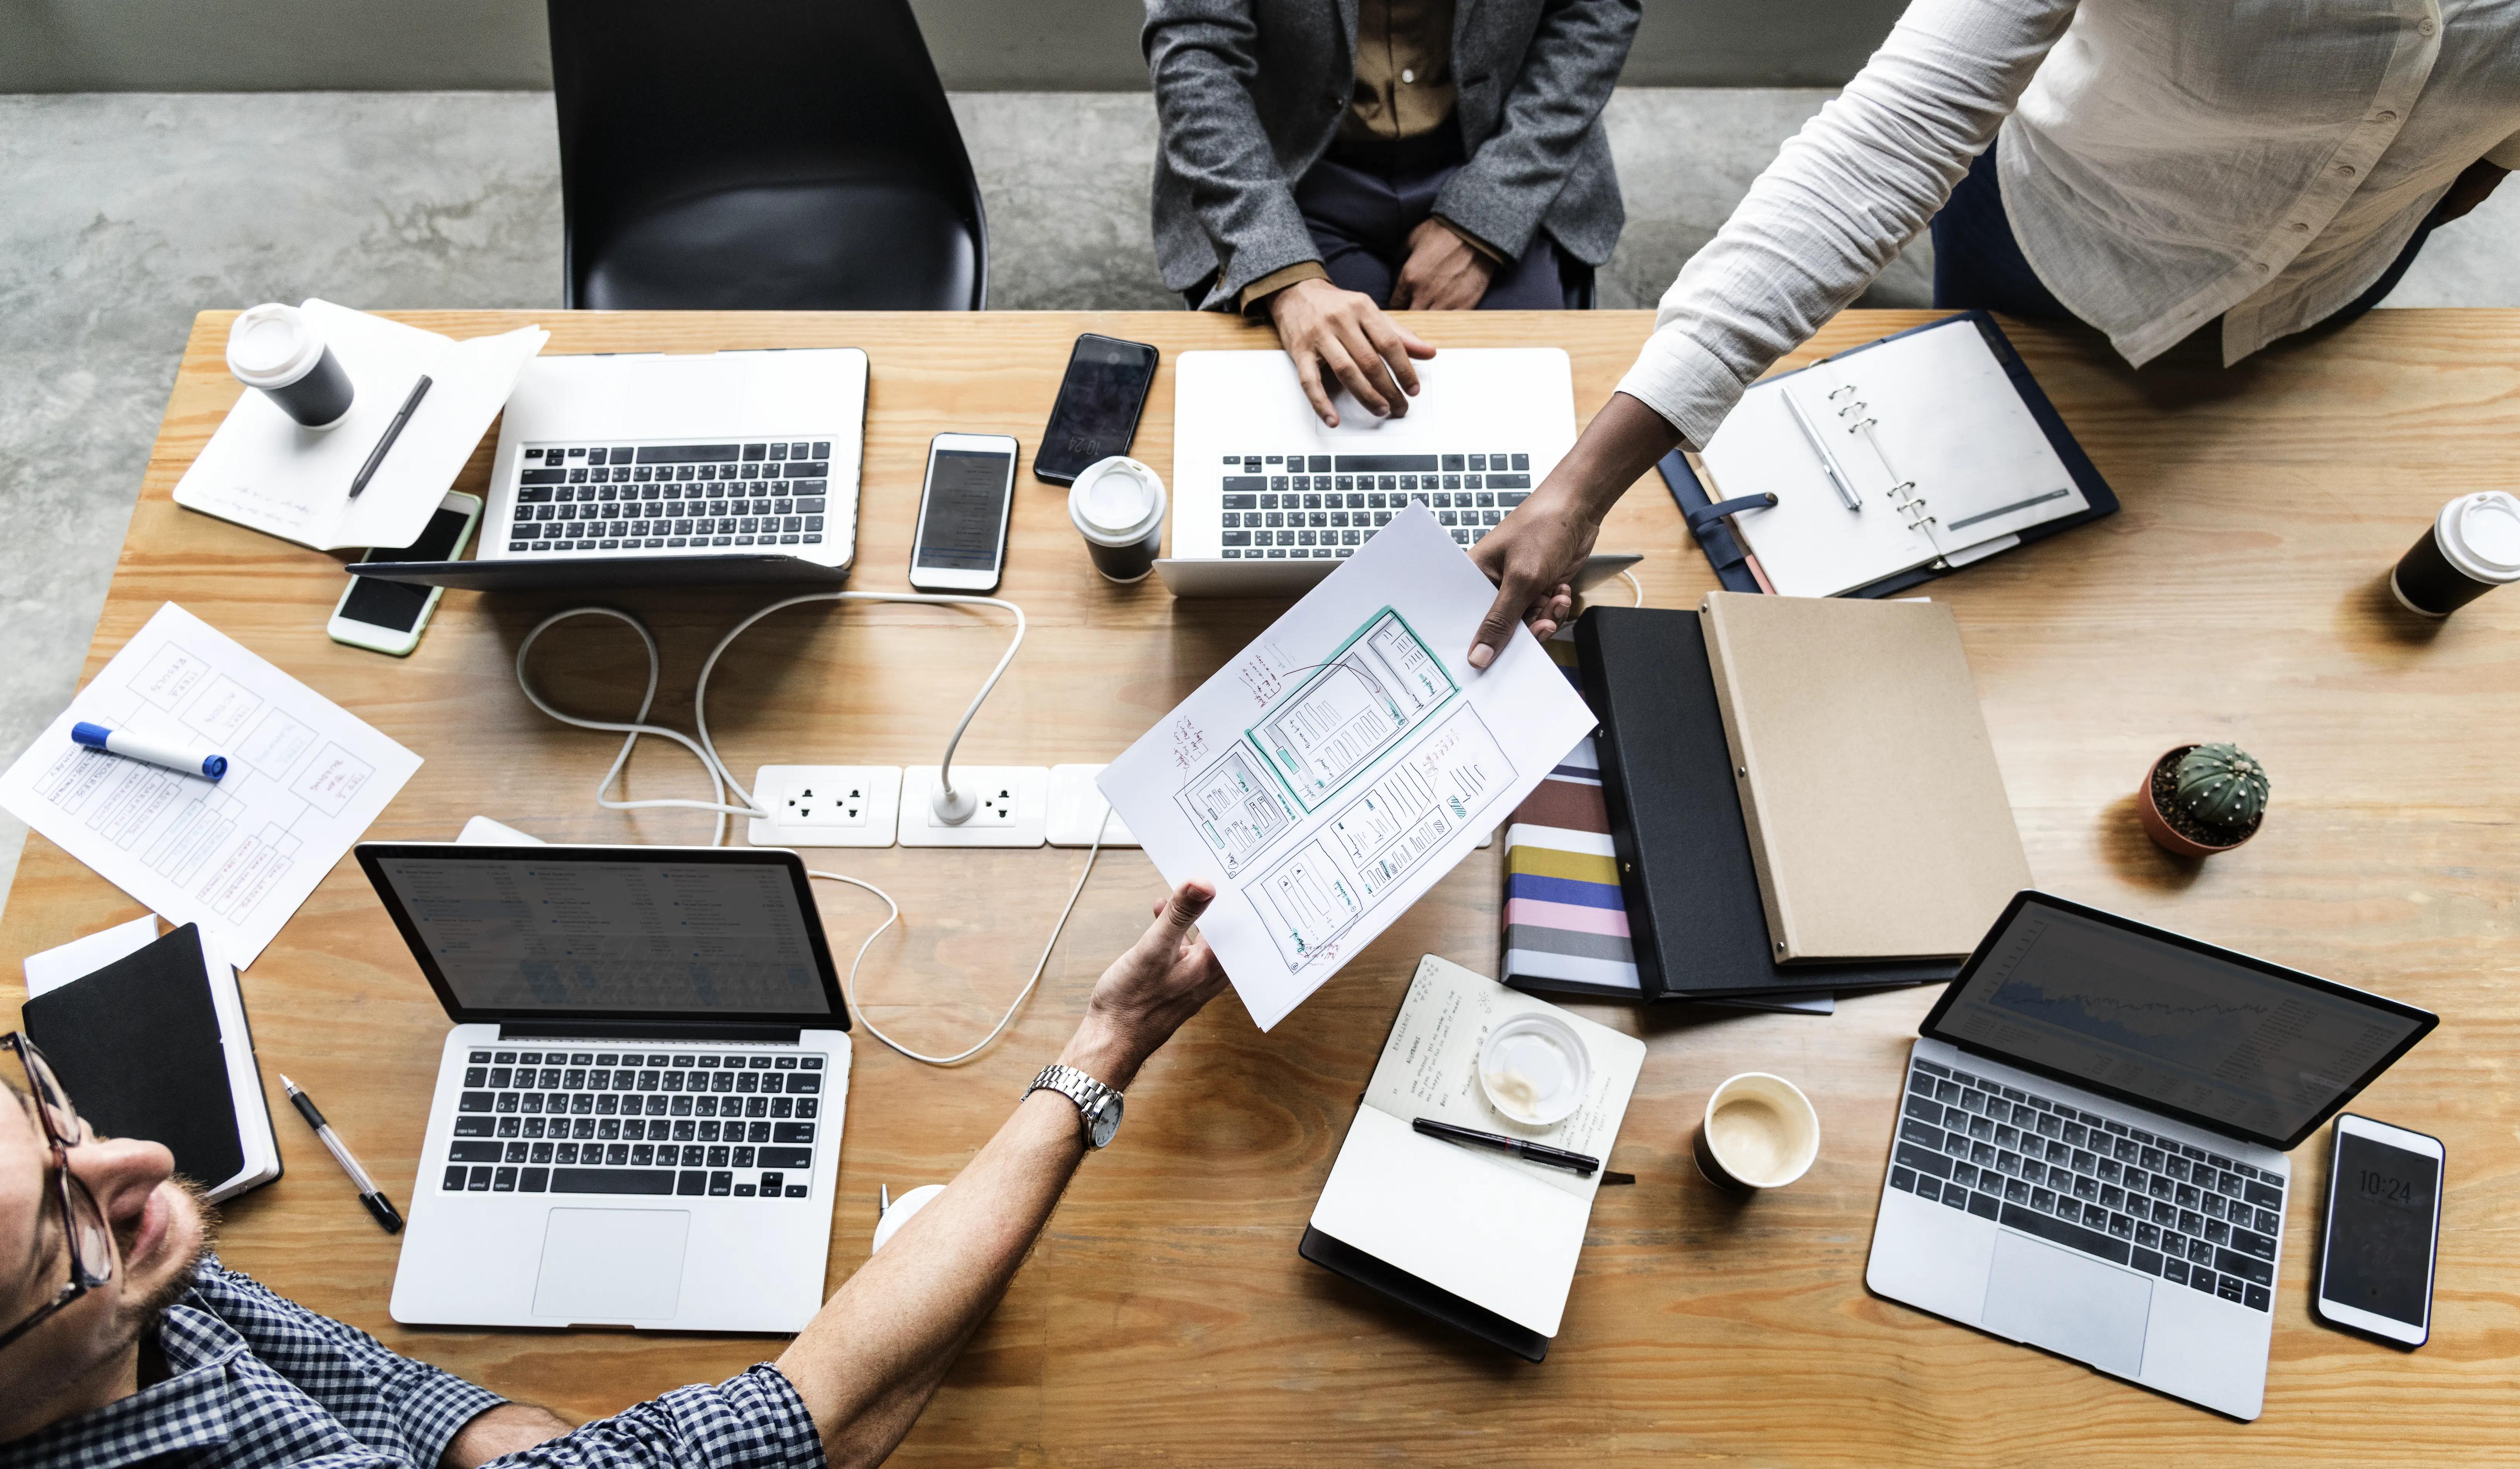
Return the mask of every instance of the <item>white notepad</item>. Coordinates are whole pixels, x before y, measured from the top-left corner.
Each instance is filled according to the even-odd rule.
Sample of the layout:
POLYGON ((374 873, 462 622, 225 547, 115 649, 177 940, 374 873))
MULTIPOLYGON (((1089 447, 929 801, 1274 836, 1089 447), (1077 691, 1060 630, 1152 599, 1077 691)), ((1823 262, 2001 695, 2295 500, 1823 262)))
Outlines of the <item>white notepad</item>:
POLYGON ((1417 972, 1310 1223, 1325 1234, 1547 1337, 1557 1333, 1600 1175, 1587 1177, 1416 1134, 1413 1120, 1422 1116, 1607 1159, 1645 1057, 1644 1044, 1430 954, 1417 972), (1529 1128, 1506 1118, 1488 1103, 1475 1072, 1481 1043, 1491 1027, 1516 1014, 1549 1011, 1572 1025, 1585 1043, 1594 1073, 1591 1094, 1571 1117, 1550 1128, 1529 1128))
POLYGON ((247 389, 179 482, 172 496, 179 505, 323 551, 342 547, 400 548, 413 543, 503 407, 526 363, 536 356, 550 334, 538 326, 465 341, 313 298, 298 308, 325 339, 353 382, 355 401, 343 423, 320 432, 299 426, 264 394, 247 389), (424 373, 433 383, 360 496, 352 500, 347 489, 424 373))
POLYGON ((1751 386, 1701 454, 1713 500, 1773 493, 1778 505, 1736 512, 1732 523, 1777 592, 1788 596, 1834 596, 1929 563, 1955 567, 2009 548, 2023 529, 2086 512, 2091 505, 1986 339, 1967 317, 1912 333, 1751 386), (1822 462, 1825 453, 1862 509, 1850 512, 1822 462))

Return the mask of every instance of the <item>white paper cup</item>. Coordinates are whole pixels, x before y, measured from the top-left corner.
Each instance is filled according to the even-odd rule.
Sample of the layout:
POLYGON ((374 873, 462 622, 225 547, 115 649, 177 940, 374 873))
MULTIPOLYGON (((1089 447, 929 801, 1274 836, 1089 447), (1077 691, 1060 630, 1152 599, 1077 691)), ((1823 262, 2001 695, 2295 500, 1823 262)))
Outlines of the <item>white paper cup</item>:
POLYGON ((1084 539, 1096 570, 1107 579, 1124 584, 1142 580, 1151 571, 1158 553, 1167 498, 1162 479, 1148 465, 1121 456, 1112 456, 1090 465, 1072 483, 1068 503, 1072 523, 1084 539))
POLYGON ((1765 1073, 1743 1073, 1724 1081, 1711 1095, 1692 1138, 1692 1150, 1701 1173, 1720 1187, 1742 1191, 1781 1187, 1798 1180, 1817 1158, 1821 1131, 1816 1109, 1799 1089, 1783 1078, 1765 1073))
POLYGON ((2403 556, 2390 575, 2390 590, 2400 604, 2424 616, 2443 617, 2498 587, 2520 582, 2520 499, 2505 491, 2483 491, 2457 497, 2445 506, 2433 525, 2403 556))
POLYGON ((227 345, 227 361, 233 375, 242 382, 266 394, 291 418, 307 428, 332 428, 347 416, 356 395, 352 382, 318 330, 295 307, 267 302, 245 311, 233 322, 227 345))
POLYGON ((1550 1127, 1571 1115, 1590 1093, 1591 1077, 1588 1050, 1573 1027, 1554 1014, 1533 1012, 1510 1017, 1491 1029, 1481 1045, 1479 1079, 1491 1105, 1508 1120, 1530 1127, 1550 1127))

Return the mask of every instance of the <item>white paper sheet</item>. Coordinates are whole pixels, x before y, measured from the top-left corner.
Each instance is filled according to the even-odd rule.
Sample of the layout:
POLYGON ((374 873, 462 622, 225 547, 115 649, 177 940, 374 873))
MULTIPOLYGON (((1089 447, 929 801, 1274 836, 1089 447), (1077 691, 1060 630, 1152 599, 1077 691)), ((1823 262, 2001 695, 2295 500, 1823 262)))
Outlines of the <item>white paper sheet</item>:
POLYGON ((148 914, 51 949, 26 956, 23 965, 27 999, 31 1000, 102 968, 146 947, 160 937, 157 917, 148 914))
POLYGON ((177 504, 317 549, 411 545, 504 405, 525 364, 538 353, 550 334, 538 326, 465 341, 311 298, 299 309, 325 338, 351 378, 357 395, 345 421, 320 433, 299 426, 263 393, 246 391, 173 491, 177 504), (351 500, 347 488, 423 374, 433 383, 361 495, 351 500))
POLYGON ((234 963, 248 966, 422 763, 420 757, 171 602, 165 603, 0 779, 0 805, 172 923, 198 922, 234 963), (74 745, 68 731, 79 720, 206 746, 230 758, 229 773, 217 782, 74 745))
POLYGON ((1257 1025, 1271 1029, 1480 843, 1596 723, 1537 641, 1519 627, 1488 670, 1472 671, 1463 657, 1495 591, 1423 505, 1415 503, 1102 773, 1097 783, 1169 881, 1204 880, 1218 896, 1200 924, 1257 1025))

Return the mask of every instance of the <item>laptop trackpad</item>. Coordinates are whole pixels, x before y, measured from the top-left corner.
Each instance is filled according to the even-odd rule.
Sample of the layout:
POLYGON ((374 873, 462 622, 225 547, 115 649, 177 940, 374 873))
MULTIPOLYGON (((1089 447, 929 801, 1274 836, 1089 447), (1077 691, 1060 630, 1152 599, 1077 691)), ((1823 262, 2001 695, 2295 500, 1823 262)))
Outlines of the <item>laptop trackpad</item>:
POLYGON ((534 1314, 586 1322, 669 1318, 676 1314, 691 1215, 683 1211, 555 1208, 549 1213, 545 1246, 533 1303, 534 1314))
POLYGON ((2152 1283, 2149 1278, 2018 1234, 2003 1232, 1997 1240, 1981 1320, 1988 1329, 2087 1362, 2110 1373, 2132 1378, 2140 1372, 2152 1283))

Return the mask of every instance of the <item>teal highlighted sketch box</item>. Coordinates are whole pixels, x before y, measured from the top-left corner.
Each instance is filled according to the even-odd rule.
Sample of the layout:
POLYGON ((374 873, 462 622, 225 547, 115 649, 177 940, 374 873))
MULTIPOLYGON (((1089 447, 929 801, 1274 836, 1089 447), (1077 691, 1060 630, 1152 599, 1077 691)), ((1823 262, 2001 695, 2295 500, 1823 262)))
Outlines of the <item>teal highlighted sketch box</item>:
POLYGON ((1285 791, 1307 813, 1317 810, 1372 766, 1378 757, 1456 698, 1461 690, 1442 662, 1395 608, 1385 606, 1364 622, 1333 654, 1245 731, 1245 737, 1285 791))

